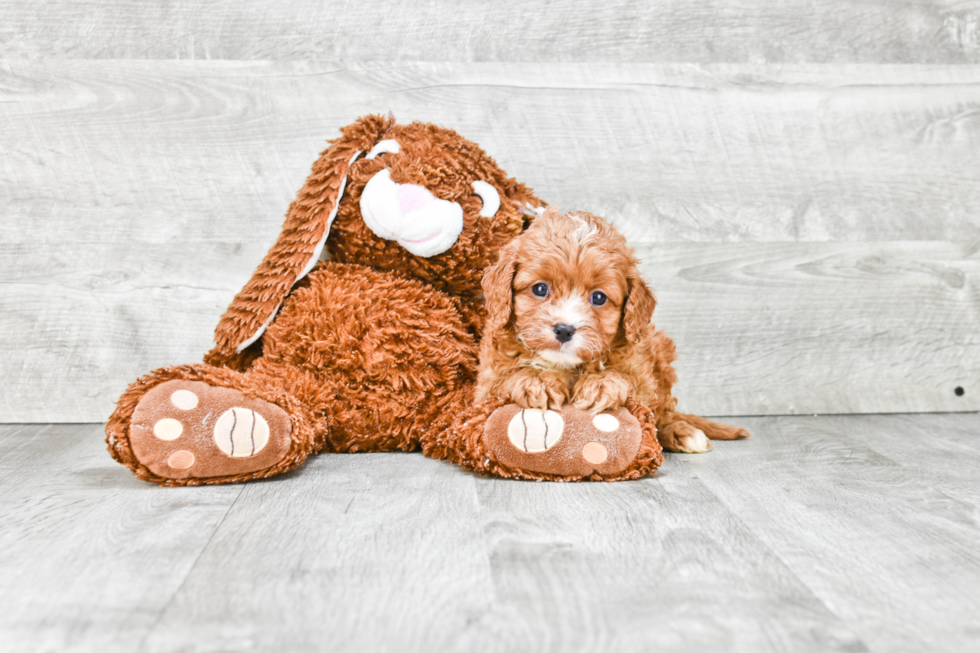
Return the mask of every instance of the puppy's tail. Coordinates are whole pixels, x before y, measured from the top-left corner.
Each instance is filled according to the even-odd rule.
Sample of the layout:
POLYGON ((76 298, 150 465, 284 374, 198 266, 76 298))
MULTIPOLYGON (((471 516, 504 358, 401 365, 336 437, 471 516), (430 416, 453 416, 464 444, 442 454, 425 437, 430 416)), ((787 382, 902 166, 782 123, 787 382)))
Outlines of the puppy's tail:
POLYGON ((693 414, 688 414, 678 413, 677 415, 680 419, 694 427, 703 431, 708 438, 714 440, 731 440, 742 439, 750 437, 751 433, 742 428, 731 425, 715 422, 693 414))

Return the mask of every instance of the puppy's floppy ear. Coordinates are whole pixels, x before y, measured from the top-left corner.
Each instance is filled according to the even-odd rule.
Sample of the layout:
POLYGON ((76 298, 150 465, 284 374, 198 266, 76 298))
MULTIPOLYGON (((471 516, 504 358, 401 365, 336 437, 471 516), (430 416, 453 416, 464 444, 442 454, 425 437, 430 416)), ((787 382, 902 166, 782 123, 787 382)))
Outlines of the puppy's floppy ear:
POLYGON ((513 301, 513 280, 516 272, 517 260, 518 239, 514 239, 501 250, 498 260, 485 271, 482 281, 487 316, 484 326, 482 341, 484 347, 494 348, 497 340, 511 318, 513 301))
POLYGON ((366 116, 342 129, 342 135, 331 143, 314 164, 310 175, 288 210, 281 234, 245 286, 237 295, 221 319, 215 331, 215 349, 208 355, 215 360, 233 361, 249 346, 260 338, 294 284, 308 273, 319 259, 332 221, 336 215, 350 167, 360 153, 369 151, 393 125, 393 119, 380 116, 366 116))
POLYGON ((630 267, 627 276, 628 295, 625 304, 623 316, 623 326, 626 337, 630 343, 635 345, 640 343, 644 333, 651 320, 657 302, 652 292, 640 275, 635 262, 630 267))

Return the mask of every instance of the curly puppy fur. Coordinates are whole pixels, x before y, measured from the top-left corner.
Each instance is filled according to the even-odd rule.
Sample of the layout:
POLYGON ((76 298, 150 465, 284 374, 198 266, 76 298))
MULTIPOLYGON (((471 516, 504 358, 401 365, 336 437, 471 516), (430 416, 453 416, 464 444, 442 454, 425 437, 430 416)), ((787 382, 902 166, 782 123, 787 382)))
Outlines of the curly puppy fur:
POLYGON ((527 231, 503 248, 498 262, 486 271, 483 282, 488 318, 482 342, 477 401, 500 396, 526 408, 557 409, 567 402, 595 413, 620 407, 632 398, 648 407, 654 414, 661 444, 669 452, 699 452, 711 449, 707 439, 735 439, 749 436, 745 430, 677 412, 671 389, 677 378, 672 364, 676 357, 674 342, 650 322, 657 301, 638 271, 636 257, 623 236, 602 218, 583 212, 561 213, 553 206, 536 219, 527 231))

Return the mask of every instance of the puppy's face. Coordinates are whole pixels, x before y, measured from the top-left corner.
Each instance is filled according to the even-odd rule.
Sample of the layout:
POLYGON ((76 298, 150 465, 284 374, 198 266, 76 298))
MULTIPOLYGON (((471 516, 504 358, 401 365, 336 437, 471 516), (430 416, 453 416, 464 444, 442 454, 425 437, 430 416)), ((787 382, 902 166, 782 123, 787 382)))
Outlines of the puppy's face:
POLYGON ((622 313, 629 289, 627 275, 634 261, 624 239, 604 221, 588 214, 562 214, 549 210, 518 240, 513 288, 513 306, 518 336, 527 348, 543 359, 563 367, 570 367, 601 358, 610 351, 620 332, 622 313))

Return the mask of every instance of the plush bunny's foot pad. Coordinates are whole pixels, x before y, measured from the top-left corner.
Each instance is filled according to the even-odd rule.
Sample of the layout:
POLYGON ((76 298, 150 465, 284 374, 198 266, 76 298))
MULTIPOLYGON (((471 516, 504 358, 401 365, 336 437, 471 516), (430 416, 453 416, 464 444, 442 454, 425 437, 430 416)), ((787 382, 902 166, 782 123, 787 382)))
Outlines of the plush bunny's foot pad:
POLYGON ((613 477, 627 469, 636 459, 641 446, 642 430, 639 421, 624 407, 597 415, 567 406, 560 411, 531 409, 522 409, 514 404, 507 404, 494 411, 487 420, 484 432, 488 452, 500 463, 510 468, 563 477, 586 477, 597 474, 603 477, 613 477))
POLYGON ((211 478, 247 474, 270 468, 285 458, 291 447, 291 421, 286 412, 275 404, 259 399, 247 397, 239 390, 212 386, 201 381, 169 380, 154 387, 140 399, 132 416, 129 437, 129 444, 136 459, 153 473, 165 479, 211 478))

